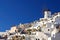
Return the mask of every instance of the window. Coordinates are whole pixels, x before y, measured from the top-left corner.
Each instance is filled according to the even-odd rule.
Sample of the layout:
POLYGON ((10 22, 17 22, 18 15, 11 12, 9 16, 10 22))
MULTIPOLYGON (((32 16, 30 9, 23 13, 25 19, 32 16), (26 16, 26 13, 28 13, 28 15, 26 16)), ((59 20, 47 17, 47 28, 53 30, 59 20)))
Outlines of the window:
POLYGON ((39 40, 39 39, 38 38, 38 40, 39 40))
POLYGON ((52 20, 52 22, 53 22, 53 21, 52 20))
POLYGON ((47 30, 50 31, 50 29, 47 30))
POLYGON ((53 34, 54 39, 55 38, 55 34, 53 34))
POLYGON ((37 40, 37 39, 36 38, 36 40, 37 40))

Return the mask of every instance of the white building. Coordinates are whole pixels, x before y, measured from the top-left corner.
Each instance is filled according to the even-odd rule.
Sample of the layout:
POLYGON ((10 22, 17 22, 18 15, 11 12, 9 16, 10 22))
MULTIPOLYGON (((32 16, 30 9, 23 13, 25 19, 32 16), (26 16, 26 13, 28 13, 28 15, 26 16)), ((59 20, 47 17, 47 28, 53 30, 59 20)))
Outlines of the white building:
MULTIPOLYGON (((31 32, 31 35, 25 34, 24 33, 25 37, 25 40, 59 40, 60 38, 60 31, 59 33, 60 29, 60 12, 56 13, 52 15, 51 16, 51 11, 47 10, 45 10, 44 13, 44 18, 40 18, 40 20, 38 21, 34 21, 34 22, 30 24, 29 23, 22 25, 18 25, 23 29, 35 29, 33 28, 37 29, 37 27, 41 27, 41 31, 31 32)), ((17 27, 12 27, 10 31, 11 33, 15 32, 16 28, 17 27)), ((20 35, 22 35, 21 33, 20 35)), ((15 34, 14 33, 14 35, 15 35, 15 34)), ((8 38, 9 38, 9 37, 8 36, 8 38)))

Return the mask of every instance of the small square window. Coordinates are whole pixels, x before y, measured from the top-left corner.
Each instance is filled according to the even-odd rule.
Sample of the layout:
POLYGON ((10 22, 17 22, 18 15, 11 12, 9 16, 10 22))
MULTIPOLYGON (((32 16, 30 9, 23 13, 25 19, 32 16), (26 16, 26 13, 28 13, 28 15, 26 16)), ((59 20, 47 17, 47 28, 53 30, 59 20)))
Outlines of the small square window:
POLYGON ((50 31, 50 29, 47 30, 50 31))

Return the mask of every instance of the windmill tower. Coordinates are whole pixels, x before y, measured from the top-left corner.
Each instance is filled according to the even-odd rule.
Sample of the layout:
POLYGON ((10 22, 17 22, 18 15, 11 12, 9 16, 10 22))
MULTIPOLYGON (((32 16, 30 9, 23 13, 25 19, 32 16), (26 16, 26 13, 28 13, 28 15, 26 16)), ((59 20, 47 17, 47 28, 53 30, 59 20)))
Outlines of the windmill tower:
POLYGON ((51 18, 51 11, 49 9, 45 9, 47 10, 44 10, 44 18, 51 18))

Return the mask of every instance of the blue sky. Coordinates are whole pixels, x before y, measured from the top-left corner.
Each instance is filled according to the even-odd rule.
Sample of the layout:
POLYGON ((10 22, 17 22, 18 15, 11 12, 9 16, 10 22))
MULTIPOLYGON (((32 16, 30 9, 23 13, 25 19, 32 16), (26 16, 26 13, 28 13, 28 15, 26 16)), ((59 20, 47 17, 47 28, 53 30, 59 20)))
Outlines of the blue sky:
POLYGON ((34 20, 38 20, 39 18, 43 17, 43 10, 47 8, 51 10, 53 15, 54 12, 56 12, 60 11, 60 1, 58 0, 0 0, 0 31, 3 31, 8 30, 12 27, 10 26, 17 25, 20 23, 24 23, 33 22, 34 20))

